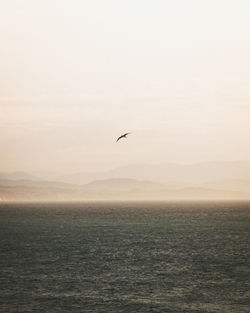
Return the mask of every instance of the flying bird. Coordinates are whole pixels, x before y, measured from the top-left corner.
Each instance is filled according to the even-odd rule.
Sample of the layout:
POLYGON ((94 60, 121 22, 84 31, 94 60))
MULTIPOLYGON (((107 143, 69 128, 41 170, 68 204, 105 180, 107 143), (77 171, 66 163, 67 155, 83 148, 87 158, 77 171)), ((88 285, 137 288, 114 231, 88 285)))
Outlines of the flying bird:
POLYGON ((127 138, 127 134, 128 135, 132 133, 126 133, 117 138, 116 142, 117 142, 121 139, 123 138, 127 138))

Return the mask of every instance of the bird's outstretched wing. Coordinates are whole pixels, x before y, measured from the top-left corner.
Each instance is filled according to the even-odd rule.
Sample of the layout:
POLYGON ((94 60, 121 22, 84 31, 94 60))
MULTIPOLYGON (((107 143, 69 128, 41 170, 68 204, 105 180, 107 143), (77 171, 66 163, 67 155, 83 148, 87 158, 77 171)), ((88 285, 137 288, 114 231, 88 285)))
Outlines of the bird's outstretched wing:
POLYGON ((127 133, 126 133, 117 138, 116 142, 118 142, 120 139, 125 138, 126 138, 127 135, 132 133, 129 132, 127 133))
POLYGON ((123 134, 122 136, 118 137, 116 141, 117 142, 122 138, 124 137, 123 134))

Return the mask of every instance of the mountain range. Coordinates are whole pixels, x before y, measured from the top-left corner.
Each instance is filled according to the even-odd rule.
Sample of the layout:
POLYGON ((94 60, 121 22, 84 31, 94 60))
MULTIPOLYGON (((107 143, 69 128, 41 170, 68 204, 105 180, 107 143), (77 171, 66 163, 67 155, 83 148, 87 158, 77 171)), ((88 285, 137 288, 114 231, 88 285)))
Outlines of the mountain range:
POLYGON ((53 175, 49 177, 59 181, 78 184, 85 184, 95 180, 101 180, 113 178, 130 178, 140 180, 150 180, 166 184, 170 183, 179 187, 180 184, 188 185, 193 184, 200 184, 212 181, 233 179, 233 180, 237 179, 250 180, 250 161, 242 161, 226 162, 218 161, 216 162, 207 162, 191 164, 179 164, 169 163, 156 165, 144 164, 134 164, 116 168, 108 171, 98 172, 81 172, 65 175, 53 175))
POLYGON ((250 161, 236 161, 234 162, 210 162, 187 165, 170 164, 154 165, 130 165, 103 172, 86 173, 82 172, 67 175, 55 174, 46 175, 42 173, 38 176, 37 175, 23 172, 0 173, 0 199, 4 201, 33 200, 97 200, 185 200, 189 199, 198 200, 229 200, 233 199, 238 200, 250 200, 250 161))

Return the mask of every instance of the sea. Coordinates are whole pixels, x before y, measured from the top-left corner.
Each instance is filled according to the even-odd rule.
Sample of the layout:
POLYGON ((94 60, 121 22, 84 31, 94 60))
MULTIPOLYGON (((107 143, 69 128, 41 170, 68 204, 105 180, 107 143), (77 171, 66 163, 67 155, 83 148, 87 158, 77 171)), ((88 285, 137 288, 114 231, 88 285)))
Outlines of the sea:
POLYGON ((78 312, 101 312, 105 313, 134 312, 162 312, 231 313, 250 312, 250 203, 244 202, 96 202, 82 203, 0 203, 0 312, 45 312, 49 313, 78 312))

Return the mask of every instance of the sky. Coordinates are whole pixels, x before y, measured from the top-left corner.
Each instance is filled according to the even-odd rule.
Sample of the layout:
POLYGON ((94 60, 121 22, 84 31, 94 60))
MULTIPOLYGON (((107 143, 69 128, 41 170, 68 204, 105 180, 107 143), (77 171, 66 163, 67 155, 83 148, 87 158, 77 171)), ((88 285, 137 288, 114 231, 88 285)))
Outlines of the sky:
POLYGON ((0 0, 0 7, 0 151, 0 171, 53 171, 57 172, 100 171, 131 163, 155 164, 166 163, 191 163, 215 160, 250 160, 250 2, 241 0, 236 1, 224 0, 211 1, 199 0, 156 1, 78 0, 45 0, 41 1, 27 0, 0 0), (117 137, 127 131, 132 132, 128 139, 114 143, 117 137))

